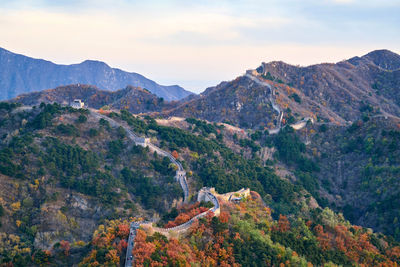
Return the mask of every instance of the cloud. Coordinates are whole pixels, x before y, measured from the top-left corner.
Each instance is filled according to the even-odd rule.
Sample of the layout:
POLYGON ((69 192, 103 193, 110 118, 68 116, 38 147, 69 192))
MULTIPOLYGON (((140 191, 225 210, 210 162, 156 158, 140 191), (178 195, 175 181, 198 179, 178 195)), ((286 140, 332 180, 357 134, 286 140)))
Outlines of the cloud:
POLYGON ((161 82, 187 85, 189 89, 201 90, 206 85, 213 85, 217 80, 231 79, 240 74, 247 68, 254 68, 262 61, 283 60, 296 64, 307 64, 325 61, 336 61, 378 48, 387 48, 400 52, 400 33, 397 1, 381 0, 382 6, 376 7, 378 1, 370 0, 361 1, 331 0, 271 0, 267 2, 258 0, 224 0, 218 1, 160 0, 138 1, 116 0, 50 1, 16 0, 2 3, 0 10, 0 46, 13 51, 40 58, 50 59, 59 63, 74 63, 89 59, 104 60, 112 66, 141 73, 161 82))
POLYGON ((179 42, 179 44, 188 44, 197 46, 204 45, 213 45, 223 42, 237 42, 241 40, 244 31, 251 29, 277 29, 290 23, 290 19, 277 17, 256 18, 242 17, 233 17, 229 15, 212 12, 195 12, 167 13, 160 11, 150 11, 145 13, 129 11, 121 11, 117 14, 110 13, 99 10, 83 13, 55 12, 49 12, 40 10, 26 10, 0 11, 2 22, 1 27, 4 39, 15 38, 28 39, 32 40, 38 37, 46 39, 49 43, 62 41, 69 44, 78 38, 82 41, 91 41, 97 45, 120 40, 134 44, 160 42, 171 44, 179 42))

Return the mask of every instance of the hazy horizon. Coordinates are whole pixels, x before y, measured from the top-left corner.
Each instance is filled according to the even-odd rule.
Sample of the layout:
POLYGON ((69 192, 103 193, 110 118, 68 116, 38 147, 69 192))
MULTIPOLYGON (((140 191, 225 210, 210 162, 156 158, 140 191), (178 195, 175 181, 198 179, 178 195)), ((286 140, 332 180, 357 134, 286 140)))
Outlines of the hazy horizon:
POLYGON ((230 80, 244 73, 246 69, 257 67, 261 62, 281 60, 291 64, 303 66, 325 62, 336 62, 355 56, 361 56, 375 49, 388 49, 396 53, 400 53, 400 2, 393 0, 326 0, 320 1, 312 0, 299 2, 292 0, 276 1, 242 0, 220 1, 160 1, 152 0, 142 4, 138 1, 78 0, 71 1, 61 0, 56 1, 4 0, 0 9, 0 46, 15 53, 51 61, 57 64, 75 64, 88 59, 103 61, 112 67, 141 74, 163 85, 177 84, 188 90, 198 93, 225 80, 230 80))

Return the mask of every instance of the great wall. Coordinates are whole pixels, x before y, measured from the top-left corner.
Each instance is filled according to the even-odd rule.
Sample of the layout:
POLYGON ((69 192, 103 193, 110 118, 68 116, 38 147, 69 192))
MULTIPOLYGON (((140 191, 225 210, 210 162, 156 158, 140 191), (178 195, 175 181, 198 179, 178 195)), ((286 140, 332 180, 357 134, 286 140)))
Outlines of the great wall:
MULTIPOLYGON (((243 198, 250 196, 250 189, 242 189, 236 192, 231 192, 224 194, 218 194, 214 188, 203 187, 198 193, 197 201, 212 201, 213 207, 206 211, 195 216, 188 221, 180 225, 170 228, 164 228, 153 226, 154 222, 150 221, 132 222, 130 226, 130 231, 126 253, 125 267, 131 266, 134 261, 132 254, 137 229, 142 228, 150 234, 157 232, 161 233, 168 238, 182 234, 187 232, 195 221, 205 216, 210 212, 215 216, 219 216, 220 212, 220 203, 219 199, 225 201, 239 201, 243 198)), ((181 163, 170 153, 162 149, 151 143, 149 138, 140 137, 133 133, 129 127, 119 123, 107 116, 99 114, 97 110, 91 109, 91 113, 96 117, 105 119, 114 127, 121 127, 125 129, 129 138, 134 141, 137 146, 149 147, 150 151, 169 158, 171 162, 177 166, 175 180, 179 182, 184 194, 183 201, 185 203, 189 201, 189 189, 186 177, 186 173, 181 163)), ((277 118, 277 128, 269 130, 269 134, 277 134, 282 128, 282 121, 284 113, 281 109, 275 102, 274 98, 275 92, 267 82, 261 81, 253 71, 249 71, 244 75, 254 82, 268 88, 270 94, 269 99, 274 110, 278 113, 277 118)), ((297 131, 305 127, 308 122, 314 123, 314 119, 308 117, 289 125, 297 131)))
MULTIPOLYGON (((277 105, 274 99, 274 96, 276 93, 269 83, 262 81, 257 77, 261 75, 257 71, 253 70, 248 70, 244 76, 248 78, 254 82, 260 85, 265 86, 269 89, 269 100, 271 103, 272 108, 278 113, 277 118, 277 127, 273 129, 268 130, 269 134, 277 134, 284 126, 282 128, 282 121, 284 114, 283 110, 277 105)), ((295 123, 289 125, 296 130, 299 130, 305 127, 309 121, 314 124, 314 119, 310 117, 307 117, 295 123)))
MULTIPOLYGON (((212 201, 213 207, 206 211, 195 216, 188 221, 180 225, 170 228, 163 228, 154 226, 155 221, 143 221, 139 222, 133 221, 130 225, 130 231, 126 253, 125 267, 131 266, 134 261, 132 254, 132 250, 134 246, 134 240, 136 236, 136 231, 141 227, 150 233, 159 232, 169 238, 175 236, 182 234, 188 231, 194 222, 210 213, 214 216, 219 216, 220 212, 220 203, 219 199, 225 201, 239 201, 243 198, 250 196, 250 189, 242 189, 236 192, 231 192, 223 194, 218 194, 214 188, 203 187, 198 193, 197 201, 212 201)), ((151 143, 149 138, 144 137, 140 137, 133 133, 129 126, 118 122, 107 116, 99 113, 97 109, 88 108, 92 115, 99 120, 102 119, 107 120, 112 128, 121 127, 126 131, 128 138, 132 140, 137 145, 144 147, 148 147, 151 152, 155 152, 159 155, 169 158, 171 162, 177 166, 175 180, 179 182, 184 194, 183 201, 185 203, 189 201, 189 189, 186 177, 186 173, 181 163, 170 153, 162 149, 151 143)), ((278 124, 276 129, 269 130, 269 134, 276 134, 283 128, 281 124, 283 116, 283 112, 275 102, 273 95, 275 93, 269 84, 260 80, 254 75, 253 71, 249 71, 244 75, 258 84, 268 87, 270 91, 269 99, 273 108, 278 114, 278 124)), ((310 120, 314 124, 313 118, 306 118, 290 125, 296 130, 304 128, 310 120)), ((30 109, 33 107, 26 107, 30 109)))
MULTIPOLYGON (((195 221, 205 216, 209 213, 215 216, 219 216, 220 212, 220 203, 218 199, 226 201, 236 201, 249 196, 251 191, 248 189, 242 189, 236 192, 232 192, 224 194, 218 194, 214 188, 203 187, 198 193, 197 201, 212 202, 213 207, 206 211, 195 216, 188 221, 180 225, 170 228, 164 228, 153 226, 154 222, 150 221, 132 222, 130 225, 130 231, 126 253, 125 266, 131 266, 134 261, 132 254, 132 250, 134 246, 134 240, 136 236, 136 230, 140 228, 140 227, 150 233, 159 232, 169 238, 187 232, 195 221)), ((151 143, 149 138, 141 137, 132 132, 129 126, 122 124, 107 116, 100 114, 97 110, 89 109, 95 118, 107 120, 112 127, 122 127, 126 132, 128 137, 137 145, 144 147, 148 147, 150 151, 169 158, 171 162, 177 166, 175 177, 175 180, 179 182, 184 194, 183 202, 188 202, 189 198, 189 189, 186 177, 186 173, 181 163, 170 153, 158 147, 151 143)))

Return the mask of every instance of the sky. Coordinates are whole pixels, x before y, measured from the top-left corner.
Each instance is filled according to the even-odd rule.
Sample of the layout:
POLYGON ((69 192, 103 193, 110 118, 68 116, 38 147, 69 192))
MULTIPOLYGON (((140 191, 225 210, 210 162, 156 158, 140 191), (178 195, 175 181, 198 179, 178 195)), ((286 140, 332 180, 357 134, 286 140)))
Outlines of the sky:
POLYGON ((126 71, 139 73, 161 84, 167 85, 178 84, 191 91, 198 93, 225 80, 231 80, 242 74, 248 69, 255 69, 262 62, 281 60, 291 64, 303 66, 325 62, 336 62, 355 56, 360 56, 376 49, 387 49, 400 54, 400 0, 197 0, 143 0, 0 0, 0 47, 18 53, 33 57, 46 59, 59 64, 79 63, 87 59, 104 61, 109 65, 126 71))

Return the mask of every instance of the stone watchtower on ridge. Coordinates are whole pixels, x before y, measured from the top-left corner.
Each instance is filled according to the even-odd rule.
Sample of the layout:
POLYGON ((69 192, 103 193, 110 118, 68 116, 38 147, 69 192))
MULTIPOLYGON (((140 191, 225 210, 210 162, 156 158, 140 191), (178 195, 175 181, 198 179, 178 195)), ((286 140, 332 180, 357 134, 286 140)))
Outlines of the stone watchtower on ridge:
POLYGON ((70 104, 71 107, 78 109, 83 108, 85 107, 84 102, 80 99, 73 99, 75 100, 71 103, 70 104))

